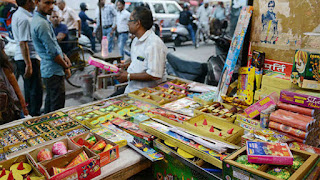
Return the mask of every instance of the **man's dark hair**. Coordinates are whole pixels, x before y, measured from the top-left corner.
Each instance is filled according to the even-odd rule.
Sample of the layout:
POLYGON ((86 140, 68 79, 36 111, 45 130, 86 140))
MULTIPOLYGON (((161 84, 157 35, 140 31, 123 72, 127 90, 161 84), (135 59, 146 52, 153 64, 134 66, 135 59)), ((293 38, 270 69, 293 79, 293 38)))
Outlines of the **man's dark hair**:
POLYGON ((123 5, 125 5, 125 1, 123 0, 118 0, 118 2, 119 2, 123 5))
POLYGON ((27 2, 29 0, 16 0, 17 5, 20 7, 20 6, 24 6, 27 2))
POLYGON ((145 30, 149 30, 153 25, 153 17, 151 12, 148 8, 141 6, 136 7, 133 11, 133 13, 132 15, 135 20, 139 20, 140 21, 142 26, 145 30))

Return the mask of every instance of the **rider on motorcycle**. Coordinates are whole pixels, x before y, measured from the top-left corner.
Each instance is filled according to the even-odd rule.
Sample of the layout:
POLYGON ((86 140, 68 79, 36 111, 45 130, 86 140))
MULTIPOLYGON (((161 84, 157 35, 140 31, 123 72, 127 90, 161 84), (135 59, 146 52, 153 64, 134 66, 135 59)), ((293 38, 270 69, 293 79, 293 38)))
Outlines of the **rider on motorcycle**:
POLYGON ((180 24, 184 25, 187 29, 190 35, 193 42, 193 44, 197 43, 195 41, 195 34, 192 26, 192 22, 193 18, 192 14, 189 10, 189 5, 190 7, 189 3, 184 3, 183 6, 183 10, 184 11, 180 12, 179 21, 180 24))

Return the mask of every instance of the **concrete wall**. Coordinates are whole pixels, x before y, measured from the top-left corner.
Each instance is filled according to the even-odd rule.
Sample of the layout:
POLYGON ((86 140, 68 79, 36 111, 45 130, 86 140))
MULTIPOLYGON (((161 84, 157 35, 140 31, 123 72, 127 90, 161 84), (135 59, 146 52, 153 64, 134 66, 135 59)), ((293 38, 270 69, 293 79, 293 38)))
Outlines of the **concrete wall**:
POLYGON ((254 0, 254 9, 253 13, 251 35, 250 40, 252 44, 252 50, 258 50, 266 52, 266 58, 288 62, 293 62, 294 52, 296 49, 305 48, 310 48, 320 50, 320 0, 275 0, 274 8, 272 8, 273 4, 271 0, 254 0), (268 7, 269 4, 272 7, 268 7))

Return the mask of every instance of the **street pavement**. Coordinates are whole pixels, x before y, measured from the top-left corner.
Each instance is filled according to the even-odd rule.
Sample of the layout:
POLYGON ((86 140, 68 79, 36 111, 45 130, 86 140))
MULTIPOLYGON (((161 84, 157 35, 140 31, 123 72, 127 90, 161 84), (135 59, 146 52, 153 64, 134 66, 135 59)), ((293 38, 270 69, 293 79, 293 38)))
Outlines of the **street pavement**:
MULTIPOLYGON (((198 62, 205 63, 211 55, 212 56, 215 52, 214 44, 211 40, 206 44, 200 44, 200 47, 196 48, 192 45, 191 40, 190 42, 186 42, 181 45, 183 46, 177 47, 176 46, 176 51, 172 51, 174 50, 170 48, 168 50, 169 53, 173 53, 177 56, 185 60, 190 61, 194 61, 198 62)), ((66 98, 65 107, 75 106, 91 102, 93 100, 91 97, 85 96, 83 94, 82 88, 76 88, 72 86, 66 81, 65 80, 66 94, 66 98)), ((24 91, 22 78, 20 77, 18 81, 18 83, 23 93, 23 91, 24 91)), ((171 42, 166 42, 167 47, 172 47, 175 45, 171 42)), ((43 104, 44 108, 45 91, 44 89, 43 104)), ((116 46, 114 50, 114 51, 118 51, 118 47, 116 46)), ((99 44, 97 44, 98 48, 99 44)))

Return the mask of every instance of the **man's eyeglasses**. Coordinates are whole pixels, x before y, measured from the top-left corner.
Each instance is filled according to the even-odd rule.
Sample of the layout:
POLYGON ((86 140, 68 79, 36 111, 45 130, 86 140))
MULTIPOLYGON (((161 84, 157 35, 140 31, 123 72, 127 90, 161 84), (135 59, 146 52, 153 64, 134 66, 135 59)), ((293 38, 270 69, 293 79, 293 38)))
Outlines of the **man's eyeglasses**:
POLYGON ((129 19, 128 23, 129 22, 133 22, 138 20, 133 19, 129 19))

